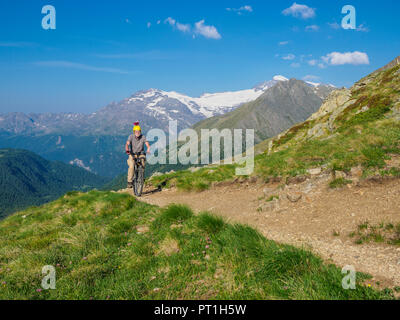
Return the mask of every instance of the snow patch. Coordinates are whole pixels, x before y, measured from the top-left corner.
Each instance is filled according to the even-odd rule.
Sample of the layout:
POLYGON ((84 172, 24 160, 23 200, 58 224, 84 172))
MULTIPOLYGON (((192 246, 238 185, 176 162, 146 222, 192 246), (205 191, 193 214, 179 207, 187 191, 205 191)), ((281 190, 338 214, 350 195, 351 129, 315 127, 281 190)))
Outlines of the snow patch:
POLYGON ((70 165, 74 165, 84 169, 90 172, 91 172, 91 171, 90 167, 86 166, 85 166, 83 161, 77 158, 69 162, 70 165))
POLYGON ((273 80, 278 81, 289 81, 289 79, 281 75, 277 75, 273 77, 273 80))

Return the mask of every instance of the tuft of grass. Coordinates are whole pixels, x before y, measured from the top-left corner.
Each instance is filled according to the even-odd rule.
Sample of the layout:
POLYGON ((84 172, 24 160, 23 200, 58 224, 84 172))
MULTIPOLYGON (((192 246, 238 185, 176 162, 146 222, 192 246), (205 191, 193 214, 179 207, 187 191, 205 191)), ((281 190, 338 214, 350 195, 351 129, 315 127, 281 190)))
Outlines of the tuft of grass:
POLYGON ((167 222, 175 222, 179 221, 180 222, 189 219, 193 216, 193 212, 188 206, 179 204, 171 204, 164 210, 162 215, 159 218, 167 222))
POLYGON ((366 221, 357 226, 357 230, 351 233, 351 237, 355 239, 355 244, 361 244, 373 242, 378 243, 385 243, 393 245, 400 245, 400 224, 394 225, 392 223, 388 223, 382 222, 376 225, 372 225, 369 221, 366 221))
POLYGON ((344 178, 336 178, 329 183, 329 187, 332 189, 340 188, 344 187, 344 186, 352 183, 352 181, 344 178))
POLYGON ((279 200, 279 196, 275 195, 273 195, 269 197, 266 201, 267 202, 271 202, 275 200, 275 199, 279 200))
POLYGON ((224 220, 220 217, 211 214, 207 212, 202 212, 198 217, 198 227, 206 232, 206 233, 211 234, 216 234, 222 230, 225 226, 225 224, 224 220))

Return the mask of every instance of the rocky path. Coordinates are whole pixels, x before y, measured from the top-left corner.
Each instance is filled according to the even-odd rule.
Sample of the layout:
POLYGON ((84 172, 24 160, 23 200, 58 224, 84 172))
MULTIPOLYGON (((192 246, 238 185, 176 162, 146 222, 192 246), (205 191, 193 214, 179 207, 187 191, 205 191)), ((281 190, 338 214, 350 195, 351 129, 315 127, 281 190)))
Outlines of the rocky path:
POLYGON ((369 273, 374 276, 371 284, 379 283, 383 286, 400 286, 400 246, 373 243, 358 245, 349 237, 349 233, 356 230, 361 223, 368 221, 374 225, 383 222, 400 223, 400 179, 350 185, 340 189, 332 190, 327 186, 331 176, 321 174, 305 181, 289 185, 252 183, 248 184, 228 183, 214 187, 210 190, 199 193, 185 193, 172 189, 143 196, 140 200, 163 207, 172 203, 187 204, 197 212, 206 211, 225 217, 228 221, 244 223, 256 228, 269 239, 280 242, 309 248, 327 261, 340 266, 351 265, 358 271, 369 273))

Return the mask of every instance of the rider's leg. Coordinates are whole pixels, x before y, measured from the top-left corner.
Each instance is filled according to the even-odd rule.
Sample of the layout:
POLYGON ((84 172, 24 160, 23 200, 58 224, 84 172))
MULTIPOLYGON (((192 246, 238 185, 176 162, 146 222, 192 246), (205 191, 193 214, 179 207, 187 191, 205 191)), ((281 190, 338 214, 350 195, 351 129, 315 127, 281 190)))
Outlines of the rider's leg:
POLYGON ((134 169, 134 161, 132 155, 129 155, 129 159, 127 161, 128 166, 129 166, 127 179, 128 185, 128 187, 132 187, 133 183, 134 175, 135 174, 134 169))
POLYGON ((143 168, 145 168, 146 162, 146 156, 144 155, 140 155, 141 164, 143 168))

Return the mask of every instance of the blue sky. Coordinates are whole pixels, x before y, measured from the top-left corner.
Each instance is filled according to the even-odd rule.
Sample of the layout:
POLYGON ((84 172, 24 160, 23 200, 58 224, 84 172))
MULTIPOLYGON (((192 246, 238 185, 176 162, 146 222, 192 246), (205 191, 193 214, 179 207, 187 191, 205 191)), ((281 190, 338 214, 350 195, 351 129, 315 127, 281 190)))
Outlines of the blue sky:
POLYGON ((363 0, 332 1, 322 0, 274 1, 268 0, 228 1, 191 0, 98 1, 58 0, 54 1, 18 0, 2 0, 0 6, 0 112, 93 112, 113 101, 118 101, 139 90, 153 88, 176 91, 194 96, 207 92, 247 89, 262 81, 271 79, 276 74, 319 82, 331 83, 337 86, 349 86, 370 72, 384 65, 400 54, 400 2, 396 0, 367 1, 363 0), (350 4, 356 8, 357 30, 345 30, 339 26, 343 17, 342 6, 350 4), (56 10, 56 30, 44 30, 41 25, 43 5, 53 5, 56 10))

